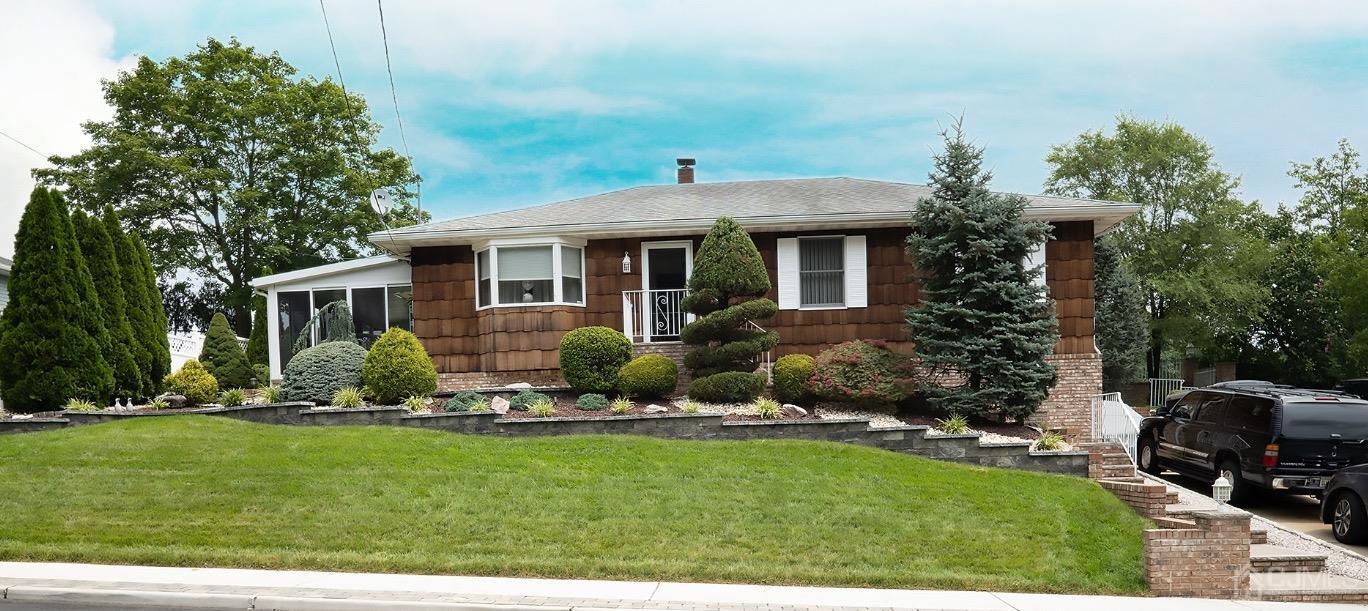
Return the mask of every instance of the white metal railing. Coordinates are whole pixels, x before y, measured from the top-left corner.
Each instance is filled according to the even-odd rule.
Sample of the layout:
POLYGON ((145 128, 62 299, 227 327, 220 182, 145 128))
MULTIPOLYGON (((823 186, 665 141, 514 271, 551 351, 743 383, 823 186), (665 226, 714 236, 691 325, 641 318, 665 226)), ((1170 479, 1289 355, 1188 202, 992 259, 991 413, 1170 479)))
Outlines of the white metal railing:
POLYGON ((1149 378, 1149 404, 1152 406, 1162 406, 1165 398, 1169 395, 1186 387, 1183 379, 1177 378, 1149 378))
MULTIPOLYGON (((766 350, 761 356, 761 361, 760 368, 765 371, 770 382, 773 382, 772 373, 772 355, 770 350, 766 350)), ((747 321, 747 325, 751 328, 758 331, 763 332, 766 330, 764 329, 752 321, 747 321)))
POLYGON ((655 341, 678 341, 681 330, 694 317, 683 309, 682 302, 688 293, 688 289, 623 291, 623 332, 633 343, 649 343, 655 341))
POLYGON ((1120 393, 1108 393, 1093 396, 1091 401, 1092 413, 1093 439, 1116 443, 1123 446, 1133 465, 1136 460, 1137 441, 1139 433, 1139 427, 1142 417, 1122 400, 1120 393))
MULTIPOLYGON (((168 334, 169 351, 171 355, 171 371, 175 371, 188 360, 198 359, 202 351, 205 335, 197 333, 195 334, 168 334)), ((248 342, 247 338, 237 337, 238 344, 245 350, 248 342)))

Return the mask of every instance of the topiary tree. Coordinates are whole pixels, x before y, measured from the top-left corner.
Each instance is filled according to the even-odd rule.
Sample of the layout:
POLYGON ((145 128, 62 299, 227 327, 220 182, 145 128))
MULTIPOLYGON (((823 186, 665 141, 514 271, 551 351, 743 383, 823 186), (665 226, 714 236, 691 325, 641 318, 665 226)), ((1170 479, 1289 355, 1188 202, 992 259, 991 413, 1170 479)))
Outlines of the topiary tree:
POLYGON ((645 354, 632 360, 621 368, 618 378, 618 391, 623 395, 635 398, 654 398, 663 397, 674 392, 678 384, 678 366, 672 359, 658 354, 645 354))
POLYGON ((790 354, 780 358, 775 362, 773 370, 773 391, 775 399, 782 402, 800 404, 809 402, 812 396, 809 381, 815 371, 815 360, 812 356, 805 354, 790 354))
POLYGON ((107 336, 102 352, 106 362, 111 366, 114 378, 113 396, 122 399, 142 397, 142 375, 130 349, 133 341, 132 328, 128 319, 128 310, 113 243, 101 220, 87 216, 84 211, 77 209, 72 216, 72 223, 84 259, 92 277, 102 279, 93 285, 99 304, 101 315, 107 336))
POLYGON ((1050 234, 1049 224, 1022 219, 1027 202, 1024 197, 994 193, 987 188, 992 175, 981 168, 983 151, 967 141, 958 123, 945 134, 945 150, 935 157, 930 179, 933 195, 916 202, 907 249, 920 278, 921 303, 906 310, 910 334, 927 379, 926 398, 935 409, 963 415, 1023 417, 1033 414, 1056 381, 1055 368, 1044 360, 1057 343, 1056 320, 1044 288, 1035 282, 1043 268, 1026 260, 1050 234))
POLYGON ((692 275, 689 281, 690 294, 683 300, 682 306, 697 317, 680 332, 682 341, 693 348, 685 355, 685 364, 693 374, 689 396, 705 400, 715 400, 695 396, 694 385, 702 381, 704 388, 736 390, 737 394, 722 398, 728 401, 752 401, 763 389, 753 391, 755 385, 735 375, 725 376, 736 379, 726 383, 705 381, 709 377, 727 374, 749 374, 759 366, 759 356, 779 342, 777 333, 757 329, 752 322, 773 317, 777 312, 777 304, 765 297, 771 286, 762 258, 750 237, 738 222, 726 216, 717 220, 703 241, 695 258, 692 275))
POLYGON ((396 405, 402 400, 411 396, 430 396, 437 391, 437 374, 434 364, 419 340, 413 333, 396 327, 388 329, 373 344, 365 357, 362 375, 365 386, 369 388, 377 404, 396 405))
POLYGON ((253 318, 248 344, 245 351, 248 362, 254 366, 259 365, 269 365, 269 356, 268 333, 269 320, 267 316, 265 297, 256 297, 253 318))
POLYGON ((282 398, 286 401, 310 401, 323 404, 330 402, 337 391, 343 388, 359 388, 362 384, 362 373, 366 356, 366 350, 354 342, 335 341, 320 344, 300 351, 291 358, 282 376, 282 398))
POLYGON ((559 365, 561 374, 569 385, 579 393, 609 393, 617 387, 619 371, 632 357, 631 343, 622 332, 607 327, 593 326, 574 329, 565 334, 559 346, 559 365))
POLYGON ((100 336, 91 329, 102 329, 99 304, 86 301, 95 291, 73 235, 66 211, 47 189, 34 189, 20 222, 8 287, 10 300, 0 317, 0 394, 8 411, 26 413, 58 409, 70 398, 102 400, 110 396, 114 386, 112 370, 103 358, 100 336))
POLYGON ((212 402, 218 397, 220 385, 217 379, 198 361, 193 358, 185 362, 178 371, 167 376, 164 380, 165 387, 171 392, 184 396, 191 405, 212 402))
POLYGON ((200 362, 209 373, 214 376, 221 388, 243 388, 249 386, 255 374, 244 353, 225 315, 219 311, 212 317, 199 358, 200 362))

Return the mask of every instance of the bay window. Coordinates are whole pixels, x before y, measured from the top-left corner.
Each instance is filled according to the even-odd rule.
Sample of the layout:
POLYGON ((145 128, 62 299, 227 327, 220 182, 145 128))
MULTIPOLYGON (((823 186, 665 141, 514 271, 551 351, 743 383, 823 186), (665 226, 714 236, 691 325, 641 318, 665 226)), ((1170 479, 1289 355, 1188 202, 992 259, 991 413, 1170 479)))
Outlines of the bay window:
POLYGON ((553 239, 530 243, 522 241, 501 243, 492 241, 476 254, 477 307, 559 304, 584 305, 583 242, 572 243, 568 240, 553 239))

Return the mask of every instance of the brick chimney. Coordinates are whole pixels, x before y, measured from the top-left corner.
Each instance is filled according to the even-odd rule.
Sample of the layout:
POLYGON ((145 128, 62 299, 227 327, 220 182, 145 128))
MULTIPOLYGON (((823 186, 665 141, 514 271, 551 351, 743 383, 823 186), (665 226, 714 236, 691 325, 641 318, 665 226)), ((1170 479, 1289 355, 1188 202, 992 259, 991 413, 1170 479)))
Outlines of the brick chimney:
POLYGON ((694 183, 694 166, 697 161, 693 158, 677 158, 678 169, 677 174, 678 184, 690 184, 694 183))

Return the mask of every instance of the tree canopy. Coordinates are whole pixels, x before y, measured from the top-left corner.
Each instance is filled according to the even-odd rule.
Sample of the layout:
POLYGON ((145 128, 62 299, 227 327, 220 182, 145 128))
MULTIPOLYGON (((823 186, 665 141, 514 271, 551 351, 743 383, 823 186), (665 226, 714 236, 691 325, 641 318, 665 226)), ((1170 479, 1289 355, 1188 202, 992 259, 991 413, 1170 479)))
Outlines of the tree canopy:
POLYGON ((287 271, 370 252, 363 236, 383 226, 367 202, 372 189, 388 188, 394 205, 386 220, 392 226, 411 224, 419 218, 413 201, 418 180, 407 159, 388 148, 375 147, 380 126, 371 120, 366 103, 329 80, 302 76, 276 53, 264 54, 231 38, 227 43, 211 38, 193 52, 159 62, 143 56, 134 68, 103 84, 105 99, 114 110, 113 119, 83 124, 92 146, 74 155, 50 157, 53 167, 33 172, 44 183, 65 187, 67 195, 82 207, 97 213, 112 204, 131 231, 145 239, 157 272, 166 279, 185 271, 222 288, 237 333, 247 335, 252 279, 267 270, 287 271))

